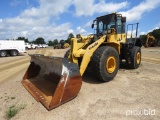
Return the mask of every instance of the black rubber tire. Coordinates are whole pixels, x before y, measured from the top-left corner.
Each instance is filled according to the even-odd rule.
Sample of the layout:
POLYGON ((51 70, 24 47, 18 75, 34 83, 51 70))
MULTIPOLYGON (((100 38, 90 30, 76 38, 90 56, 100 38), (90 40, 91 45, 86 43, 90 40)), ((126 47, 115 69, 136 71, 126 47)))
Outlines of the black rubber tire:
POLYGON ((11 56, 17 56, 18 55, 18 51, 17 50, 13 50, 10 52, 11 56))
POLYGON ((3 50, 1 51, 0 52, 0 56, 2 57, 6 57, 7 55, 7 51, 3 50))
POLYGON ((70 48, 69 51, 68 49, 64 55, 64 58, 68 58, 68 57, 70 53, 70 48))
MULTIPOLYGON (((135 46, 131 49, 130 53, 131 52, 130 58, 130 62, 127 62, 128 67, 132 69, 137 69, 139 66, 141 62, 141 52, 141 48, 137 46, 135 46), (140 54, 140 61, 138 64, 137 61, 137 55, 138 51, 140 54)), ((128 61, 127 59, 126 61, 128 61)))
POLYGON ((98 80, 105 82, 107 82, 113 79, 116 75, 118 71, 119 67, 119 56, 115 48, 108 46, 103 46, 101 47, 96 50, 91 58, 91 64, 94 71, 92 72, 95 74, 95 78, 96 76, 98 80), (110 56, 114 56, 116 65, 115 70, 114 69, 113 73, 109 73, 106 69, 106 63, 109 57, 112 57, 110 56))

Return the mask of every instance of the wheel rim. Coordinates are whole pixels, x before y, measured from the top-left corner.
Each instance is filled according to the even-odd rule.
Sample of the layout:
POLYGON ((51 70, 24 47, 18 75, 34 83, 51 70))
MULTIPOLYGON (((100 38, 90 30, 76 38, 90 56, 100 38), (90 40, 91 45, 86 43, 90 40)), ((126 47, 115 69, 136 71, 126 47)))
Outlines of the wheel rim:
POLYGON ((111 56, 107 59, 106 65, 106 69, 108 72, 109 73, 113 73, 115 71, 116 67, 116 61, 115 57, 111 56))
POLYGON ((12 56, 16 56, 17 55, 17 51, 12 51, 12 54, 11 52, 12 56))
POLYGON ((137 64, 139 64, 141 59, 140 54, 140 52, 138 52, 136 57, 137 59, 137 64))
POLYGON ((3 51, 1 55, 4 56, 5 56, 5 53, 3 51))
POLYGON ((13 55, 16 55, 16 53, 17 52, 13 51, 13 55))

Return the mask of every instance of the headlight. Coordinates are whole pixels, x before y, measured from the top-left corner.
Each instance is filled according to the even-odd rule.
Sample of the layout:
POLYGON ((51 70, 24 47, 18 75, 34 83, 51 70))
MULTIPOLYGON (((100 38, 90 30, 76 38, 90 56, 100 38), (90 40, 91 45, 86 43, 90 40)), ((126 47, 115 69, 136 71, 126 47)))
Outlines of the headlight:
POLYGON ((108 31, 107 29, 107 34, 111 34, 112 32, 112 30, 110 28, 108 31))
POLYGON ((81 42, 83 40, 80 38, 78 38, 78 42, 81 42))

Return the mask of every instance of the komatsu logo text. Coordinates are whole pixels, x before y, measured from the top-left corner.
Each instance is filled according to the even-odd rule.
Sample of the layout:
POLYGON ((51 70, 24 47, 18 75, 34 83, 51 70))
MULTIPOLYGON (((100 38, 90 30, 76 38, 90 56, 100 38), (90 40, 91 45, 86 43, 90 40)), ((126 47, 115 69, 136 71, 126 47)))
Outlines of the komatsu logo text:
POLYGON ((89 49, 89 50, 96 46, 97 44, 98 46, 98 42, 96 42, 96 43, 92 45, 89 49))

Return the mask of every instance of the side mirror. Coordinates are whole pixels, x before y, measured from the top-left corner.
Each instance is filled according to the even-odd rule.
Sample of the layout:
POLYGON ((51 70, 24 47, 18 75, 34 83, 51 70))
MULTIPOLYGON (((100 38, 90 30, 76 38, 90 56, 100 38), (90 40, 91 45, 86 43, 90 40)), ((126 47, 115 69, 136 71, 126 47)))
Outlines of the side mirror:
POLYGON ((94 24, 92 24, 91 28, 93 29, 94 28, 94 24))
POLYGON ((126 21, 126 17, 122 17, 121 21, 123 22, 121 23, 125 23, 126 21))

